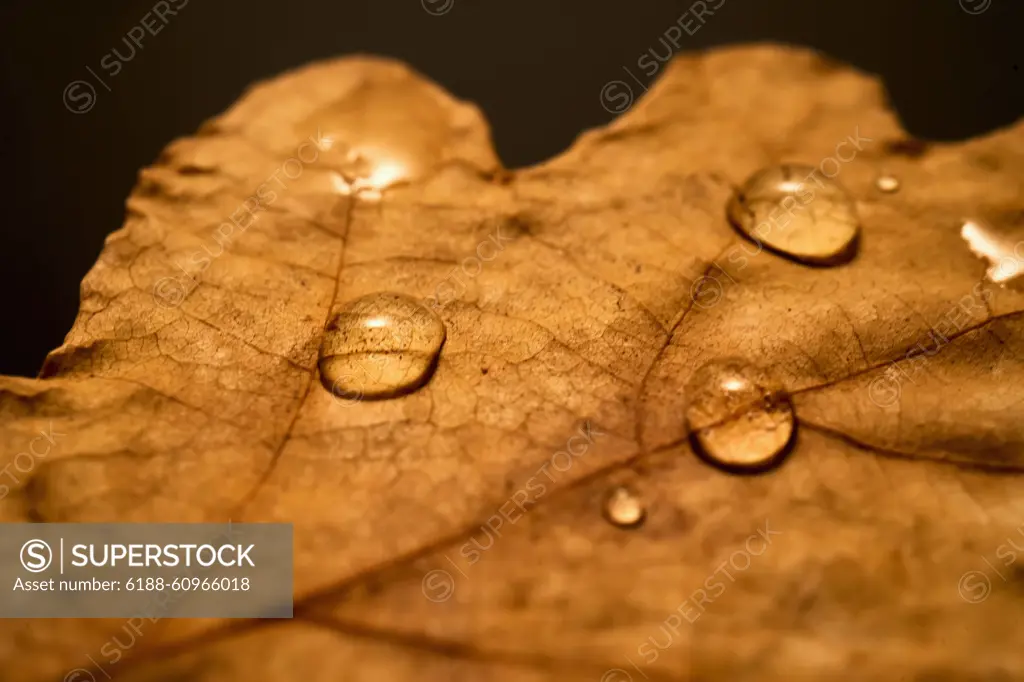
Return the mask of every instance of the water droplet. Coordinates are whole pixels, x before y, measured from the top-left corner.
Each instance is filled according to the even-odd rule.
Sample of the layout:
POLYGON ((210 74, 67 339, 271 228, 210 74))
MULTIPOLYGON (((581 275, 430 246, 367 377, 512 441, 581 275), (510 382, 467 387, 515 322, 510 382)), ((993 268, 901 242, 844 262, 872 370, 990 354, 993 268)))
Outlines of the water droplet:
POLYGON ((729 470, 744 471, 760 471, 779 463, 784 456, 795 432, 795 420, 792 405, 788 397, 777 388, 767 372, 741 359, 725 358, 708 362, 695 372, 686 386, 686 407, 685 416, 692 444, 698 454, 711 463, 729 470))
POLYGON ((604 515, 609 522, 621 528, 635 528, 641 525, 646 517, 646 509, 638 496, 626 487, 616 487, 607 494, 604 506, 604 515))
POLYGON ((854 255, 859 226, 855 203, 847 192, 836 182, 825 177, 818 169, 800 165, 780 165, 762 169, 751 175, 730 200, 727 210, 729 219, 738 230, 756 242, 792 259, 818 265, 831 265, 849 260, 854 255))
POLYGON ((355 400, 388 398, 411 392, 424 384, 433 371, 446 334, 444 325, 438 316, 417 301, 405 295, 393 293, 375 293, 347 302, 335 312, 326 326, 319 353, 319 367, 322 385, 339 397, 355 400))
POLYGON ((898 178, 891 175, 885 174, 876 178, 875 185, 878 190, 884 193, 896 193, 900 188, 901 184, 898 178))
POLYGON ((961 236, 966 241, 969 248, 975 255, 987 261, 990 265, 986 272, 986 276, 991 282, 1003 284, 1024 273, 1024 234, 1013 235, 1010 231, 997 229, 992 225, 981 220, 970 219, 963 221, 961 228, 961 236))
POLYGON ((384 190, 395 185, 411 181, 420 176, 440 160, 449 123, 449 116, 426 85, 407 80, 397 81, 368 81, 299 124, 297 131, 305 137, 311 130, 319 132, 329 152, 323 155, 323 161, 333 169, 332 180, 335 192, 346 195, 353 194, 364 200, 379 200, 384 190))

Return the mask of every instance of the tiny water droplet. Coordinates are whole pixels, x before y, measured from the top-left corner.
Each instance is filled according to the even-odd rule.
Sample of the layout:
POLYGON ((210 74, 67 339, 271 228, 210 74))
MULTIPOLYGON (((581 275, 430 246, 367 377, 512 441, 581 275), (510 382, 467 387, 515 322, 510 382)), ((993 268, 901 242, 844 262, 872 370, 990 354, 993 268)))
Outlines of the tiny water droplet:
POLYGON ((606 498, 604 506, 604 515, 609 522, 621 528, 635 528, 641 525, 646 517, 646 510, 641 500, 636 494, 626 487, 616 487, 610 491, 606 498))
POLYGON ((987 261, 990 266, 986 272, 987 279, 994 283, 1004 284, 1024 273, 1024 233, 1015 235, 1009 230, 1001 230, 986 222, 978 219, 969 219, 962 222, 960 233, 971 251, 977 256, 987 261))
POLYGON ((901 184, 898 178, 891 175, 885 174, 876 178, 875 185, 878 190, 884 193, 896 193, 900 188, 901 184))
POLYGON ((685 417, 693 447, 704 459, 724 469, 738 471, 761 471, 781 462, 795 433, 795 417, 790 399, 775 386, 769 373, 739 358, 724 358, 711 361, 698 369, 687 384, 685 417))
POLYGON ((859 226, 855 203, 845 189, 836 182, 827 178, 817 169, 807 166, 790 164, 763 168, 750 176, 729 201, 727 212, 730 222, 742 233, 754 241, 795 260, 818 265, 831 265, 847 261, 854 255, 859 226))
POLYGON ((337 309, 326 325, 320 348, 318 365, 323 386, 339 397, 355 400, 388 398, 411 392, 424 384, 433 371, 446 334, 444 324, 436 314, 411 297, 394 293, 375 293, 352 300, 337 309))

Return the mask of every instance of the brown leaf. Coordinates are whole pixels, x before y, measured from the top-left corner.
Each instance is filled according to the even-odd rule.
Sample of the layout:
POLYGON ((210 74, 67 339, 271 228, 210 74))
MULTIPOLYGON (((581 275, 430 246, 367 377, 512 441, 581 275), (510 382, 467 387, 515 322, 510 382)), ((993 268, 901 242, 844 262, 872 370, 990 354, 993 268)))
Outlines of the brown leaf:
POLYGON ((959 144, 910 144, 874 79, 791 48, 746 47, 677 59, 650 94, 608 128, 585 133, 569 151, 536 169, 501 171, 480 114, 396 63, 358 57, 314 65, 256 87, 193 138, 178 140, 139 179, 124 228, 114 233, 82 285, 82 310, 64 345, 49 356, 40 380, 0 379, 1 434, 9 460, 0 512, 3 521, 281 521, 295 523, 295 619, 291 621, 169 621, 147 624, 115 664, 103 645, 127 640, 123 620, 4 621, 0 661, 6 680, 58 681, 70 670, 127 681, 344 680, 984 680, 1024 678, 1019 617, 1024 601, 1024 574, 1010 545, 1024 521, 1020 476, 1024 463, 1024 294, 984 283, 985 268, 958 236, 959 219, 975 216, 1020 229, 1024 124, 959 144), (332 306, 377 290, 425 299, 442 317, 448 333, 435 374, 421 391, 385 401, 336 399, 317 378, 317 349, 332 306), (791 395, 799 423, 796 446, 781 467, 760 477, 727 474, 695 458, 686 439, 683 386, 701 363, 731 355, 769 368, 791 395), (729 226, 724 210, 734 187, 760 167, 786 161, 830 169, 856 199, 863 230, 856 258, 840 267, 809 267, 759 249, 729 226), (607 493, 619 483, 630 486, 646 504, 646 522, 634 531, 616 528, 601 516, 607 493), (62 434, 44 458, 13 459, 41 429, 62 434), (886 195, 873 184, 882 172, 900 178, 901 191, 886 195))

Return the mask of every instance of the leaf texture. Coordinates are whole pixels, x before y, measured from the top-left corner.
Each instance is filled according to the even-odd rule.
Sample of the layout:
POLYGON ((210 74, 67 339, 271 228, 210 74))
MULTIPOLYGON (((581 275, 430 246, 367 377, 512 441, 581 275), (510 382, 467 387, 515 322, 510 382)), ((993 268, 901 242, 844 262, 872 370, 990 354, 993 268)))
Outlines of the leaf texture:
POLYGON ((62 435, 27 471, 8 466, 0 517, 6 522, 291 522, 295 529, 295 620, 289 621, 164 620, 148 624, 116 664, 99 652, 126 624, 118 619, 0 622, 0 666, 7 680, 60 681, 70 670, 119 681, 550 680, 1024 680, 1024 575, 1007 542, 1024 547, 1024 293, 985 282, 986 264, 968 250, 957 230, 962 217, 980 217, 1024 233, 1024 123, 958 144, 909 141, 875 79, 796 48, 748 46, 677 58, 649 94, 607 128, 586 132, 562 155, 532 169, 502 170, 481 114, 398 63, 372 58, 346 58, 306 67, 257 86, 192 138, 176 140, 138 180, 123 228, 112 234, 82 286, 81 311, 63 346, 50 354, 39 379, 0 378, 0 433, 8 459, 46 428, 62 435), (317 376, 317 350, 330 312, 343 302, 379 290, 421 298, 442 317, 448 333, 435 373, 425 388, 392 400, 350 401, 333 397, 317 376), (695 458, 686 436, 684 385, 704 361, 739 356, 769 369, 792 398, 798 421, 796 445, 780 468, 760 476, 728 475, 695 458), (838 267, 808 267, 760 249, 728 225, 725 208, 734 188, 758 168, 786 161, 831 170, 855 199, 862 226, 856 258, 838 267), (630 485, 647 505, 647 522, 637 530, 618 529, 602 518, 602 500, 615 485, 630 485), (409 180, 374 194, 374 175, 385 157, 409 180), (884 172, 900 178, 900 192, 880 193, 874 180, 884 172), (369 170, 353 170, 353 148, 374 153, 369 170), (254 197, 262 201, 254 223, 240 228, 254 197))

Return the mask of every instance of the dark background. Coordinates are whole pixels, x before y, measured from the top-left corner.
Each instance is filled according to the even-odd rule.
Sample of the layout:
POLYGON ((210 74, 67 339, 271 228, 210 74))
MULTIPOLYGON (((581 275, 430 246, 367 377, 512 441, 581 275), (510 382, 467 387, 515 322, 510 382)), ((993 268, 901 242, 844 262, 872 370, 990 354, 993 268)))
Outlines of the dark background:
MULTIPOLYGON (((601 104, 600 91, 609 80, 624 79, 624 66, 646 83, 648 79, 635 63, 650 47, 665 53, 658 39, 692 4, 692 0, 422 0, 435 11, 454 1, 449 11, 438 17, 427 12, 420 0, 189 0, 157 36, 145 36, 142 48, 113 78, 98 64, 115 46, 127 55, 122 39, 153 8, 155 0, 68 1, 0 0, 0 34, 5 195, 2 203, 0 313, 4 321, 0 373, 35 376, 47 351, 61 343, 78 309, 79 282, 96 259, 106 234, 118 228, 138 169, 152 162, 170 139, 193 132, 202 121, 227 108, 249 83, 313 60, 354 52, 380 53, 403 59, 460 97, 477 102, 489 117, 499 154, 508 167, 536 164, 565 148, 580 131, 614 118, 601 104), (85 114, 71 113, 62 96, 72 80, 91 80, 88 67, 105 79, 111 91, 98 88, 95 106, 85 114)), ((1021 68, 1024 38, 1024 0, 727 0, 698 32, 679 41, 686 52, 737 42, 772 40, 814 47, 836 58, 882 75, 907 129, 916 136, 936 140, 959 140, 1011 123, 1024 113, 1021 68), (992 4, 978 15, 964 11, 961 2, 974 10, 992 4)))

